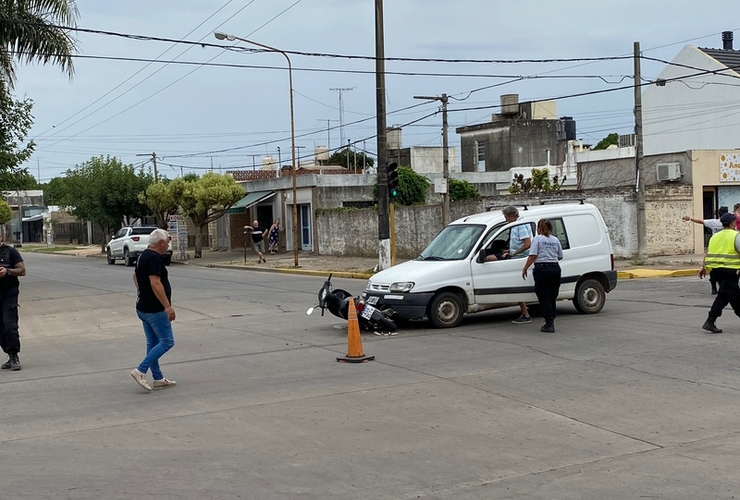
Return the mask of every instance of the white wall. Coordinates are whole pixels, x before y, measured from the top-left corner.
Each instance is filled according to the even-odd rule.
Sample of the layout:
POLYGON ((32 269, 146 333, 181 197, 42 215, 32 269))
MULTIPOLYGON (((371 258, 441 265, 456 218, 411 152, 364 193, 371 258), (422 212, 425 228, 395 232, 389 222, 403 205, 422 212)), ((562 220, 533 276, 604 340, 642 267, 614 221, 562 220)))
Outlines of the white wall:
MULTIPOLYGON (((740 89, 736 72, 726 70, 718 74, 708 74, 666 83, 664 87, 650 85, 643 91, 643 131, 645 155, 697 149, 732 149, 740 147, 740 114, 737 110, 740 103, 740 89)), ((719 70, 726 67, 695 47, 687 44, 677 55, 672 62, 709 70, 719 70)), ((668 65, 658 78, 669 79, 699 73, 700 70, 668 65)))
MULTIPOLYGON (((415 146, 410 148, 411 164, 412 169, 418 173, 422 174, 429 173, 443 173, 443 147, 427 147, 415 146)), ((461 169, 457 161, 457 149, 449 146, 448 151, 449 156, 448 163, 449 172, 460 172, 461 169)))

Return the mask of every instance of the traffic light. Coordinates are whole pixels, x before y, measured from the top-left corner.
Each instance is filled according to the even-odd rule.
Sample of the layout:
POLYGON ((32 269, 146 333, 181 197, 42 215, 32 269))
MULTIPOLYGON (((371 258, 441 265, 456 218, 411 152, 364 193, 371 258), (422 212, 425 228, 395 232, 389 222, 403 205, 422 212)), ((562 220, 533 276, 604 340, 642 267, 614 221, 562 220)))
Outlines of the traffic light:
POLYGON ((386 163, 386 174, 387 184, 388 190, 389 200, 392 200, 397 197, 398 193, 398 174, 397 170, 398 166, 396 162, 386 163))

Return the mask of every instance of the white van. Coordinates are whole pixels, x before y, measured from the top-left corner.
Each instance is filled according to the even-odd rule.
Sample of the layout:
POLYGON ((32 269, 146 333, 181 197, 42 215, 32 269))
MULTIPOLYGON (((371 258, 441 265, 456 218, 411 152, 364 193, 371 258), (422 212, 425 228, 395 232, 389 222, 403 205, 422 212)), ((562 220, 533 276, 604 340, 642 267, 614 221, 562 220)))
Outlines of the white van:
POLYGON ((507 223, 502 213, 503 206, 490 208, 488 212, 469 216, 455 221, 442 230, 418 258, 376 273, 369 280, 362 296, 368 303, 383 309, 392 308, 394 320, 422 319, 426 317, 438 328, 454 327, 460 324, 463 314, 516 305, 520 302, 537 303, 532 273, 522 280, 522 270, 526 257, 520 256, 504 260, 485 261, 480 251, 498 247, 507 248, 511 228, 521 224, 528 224, 534 237, 537 222, 544 217, 552 222, 554 236, 558 237, 562 245, 564 257, 560 262, 562 273, 559 300, 571 299, 579 313, 595 314, 603 308, 607 293, 616 287, 617 281, 611 244, 604 220, 596 207, 581 200, 566 204, 563 199, 556 204, 541 203, 537 206, 518 206, 519 221, 507 223))

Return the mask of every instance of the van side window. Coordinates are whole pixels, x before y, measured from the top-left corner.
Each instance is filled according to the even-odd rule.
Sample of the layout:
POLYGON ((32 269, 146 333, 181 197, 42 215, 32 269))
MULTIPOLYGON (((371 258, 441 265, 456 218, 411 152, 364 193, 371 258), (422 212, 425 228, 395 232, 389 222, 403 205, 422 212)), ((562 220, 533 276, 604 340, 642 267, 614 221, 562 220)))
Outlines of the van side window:
POLYGON ((550 219, 553 226, 553 236, 556 236, 560 241, 563 250, 570 248, 567 234, 562 218, 556 219, 550 219))
MULTIPOLYGON (((510 227, 501 232, 494 237, 488 239, 482 246, 486 256, 494 255, 496 260, 504 260, 510 258, 508 252, 511 248, 511 236, 512 230, 525 225, 529 227, 530 234, 534 234, 534 223, 523 223, 523 224, 510 227)), ((526 253, 517 255, 515 258, 519 258, 526 257, 526 253)), ((486 259, 490 261, 495 259, 486 259)), ((495 231, 490 234, 495 234, 495 231)))

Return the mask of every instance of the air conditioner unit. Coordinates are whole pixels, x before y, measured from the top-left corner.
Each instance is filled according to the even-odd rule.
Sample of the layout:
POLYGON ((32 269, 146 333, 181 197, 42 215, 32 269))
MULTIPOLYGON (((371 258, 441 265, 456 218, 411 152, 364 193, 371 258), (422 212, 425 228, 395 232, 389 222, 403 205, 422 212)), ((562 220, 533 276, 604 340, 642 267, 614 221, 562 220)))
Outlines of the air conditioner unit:
POLYGON ((681 179, 681 171, 679 163, 662 163, 656 165, 657 173, 657 181, 673 181, 681 179))

